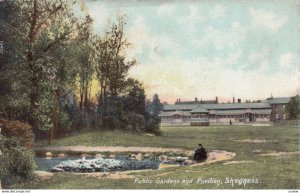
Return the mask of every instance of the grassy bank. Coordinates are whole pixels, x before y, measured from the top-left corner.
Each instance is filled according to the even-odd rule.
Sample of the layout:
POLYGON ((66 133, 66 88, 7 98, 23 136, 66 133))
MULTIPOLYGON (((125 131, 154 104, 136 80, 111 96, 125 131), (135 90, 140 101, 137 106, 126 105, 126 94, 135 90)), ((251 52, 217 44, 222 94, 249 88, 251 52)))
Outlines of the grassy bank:
MULTIPOLYGON (((138 134, 115 131, 97 131, 75 135, 62 139, 54 141, 53 145, 59 146, 74 145, 105 146, 140 146, 163 147, 180 147, 190 149, 194 149, 198 143, 202 143, 209 150, 224 150, 237 153, 233 161, 247 161, 249 162, 227 165, 223 165, 223 163, 217 163, 209 165, 190 167, 185 167, 169 168, 162 170, 134 173, 134 178, 122 179, 113 179, 90 177, 78 178, 78 175, 72 174, 56 174, 50 179, 39 182, 27 183, 21 186, 17 184, 17 188, 77 188, 138 188, 223 188, 253 189, 270 188, 283 188, 287 189, 296 188, 300 188, 300 180, 298 172, 300 169, 300 162, 299 155, 292 155, 288 157, 276 157, 268 156, 264 157, 258 156, 257 150, 261 153, 277 151, 284 152, 299 151, 299 129, 288 125, 280 125, 272 127, 254 126, 221 126, 199 127, 161 127, 163 136, 150 136, 143 134, 138 134), (245 185, 236 183, 227 183, 229 179, 253 179, 256 183, 249 183, 245 185), (209 183, 196 183, 198 178, 220 180, 223 184, 209 183), (261 143, 247 143, 234 141, 234 139, 240 140, 247 139, 252 139, 267 140, 267 142, 261 143), (160 183, 159 179, 168 179, 179 180, 181 183, 160 183), (135 183, 135 178, 144 179, 152 180, 152 183, 135 183), (191 184, 187 185, 181 182, 184 180, 194 180, 191 184)), ((41 142, 36 145, 44 145, 41 142)))

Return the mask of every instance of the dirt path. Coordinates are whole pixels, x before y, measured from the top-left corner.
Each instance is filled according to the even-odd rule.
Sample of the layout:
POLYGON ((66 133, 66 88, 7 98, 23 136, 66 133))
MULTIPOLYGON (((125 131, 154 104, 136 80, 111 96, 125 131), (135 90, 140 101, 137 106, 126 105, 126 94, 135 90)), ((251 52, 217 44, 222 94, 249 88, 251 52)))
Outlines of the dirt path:
POLYGON ((138 147, 132 146, 128 147, 120 146, 100 146, 96 147, 90 146, 46 146, 44 147, 35 147, 34 150, 37 151, 60 151, 65 152, 69 151, 78 152, 83 152, 87 153, 92 152, 139 152, 144 153, 148 152, 163 153, 167 152, 186 153, 191 153, 192 151, 180 148, 171 148, 151 147, 138 147))

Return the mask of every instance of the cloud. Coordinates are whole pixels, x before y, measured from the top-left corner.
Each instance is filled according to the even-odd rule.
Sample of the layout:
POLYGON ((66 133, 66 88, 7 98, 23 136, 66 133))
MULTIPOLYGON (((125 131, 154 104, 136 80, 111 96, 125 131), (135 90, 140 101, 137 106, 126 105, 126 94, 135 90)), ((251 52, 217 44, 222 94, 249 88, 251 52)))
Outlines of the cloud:
MULTIPOLYGON (((257 95, 268 97, 271 93, 275 96, 292 95, 295 90, 295 86, 299 84, 300 71, 287 74, 280 73, 272 76, 270 76, 264 72, 264 68, 258 68, 252 71, 246 71, 229 68, 223 64, 240 57, 241 54, 238 50, 235 55, 233 54, 226 57, 215 57, 211 59, 201 56, 194 60, 181 59, 168 57, 161 59, 156 58, 151 65, 139 66, 135 67, 129 74, 145 83, 148 98, 153 96, 154 93, 159 93, 161 100, 173 103, 177 98, 188 99, 192 99, 195 97, 206 99, 212 99, 212 96, 220 96, 230 98, 234 95, 243 99, 258 99, 257 95)), ((270 65, 267 60, 261 62, 270 65)))
POLYGON ((249 63, 246 65, 245 65, 243 69, 246 70, 257 70, 259 69, 263 71, 267 69, 269 66, 270 62, 269 62, 271 55, 270 49, 266 47, 265 47, 258 50, 253 51, 248 54, 248 59, 249 63))
POLYGON ((107 7, 107 5, 102 2, 98 1, 93 1, 88 4, 88 10, 90 15, 93 19, 93 24, 94 30, 98 33, 102 33, 107 25, 108 23, 108 21, 111 16, 107 7))
POLYGON ((206 17, 202 15, 197 6, 194 5, 196 4, 191 3, 188 7, 189 13, 183 16, 179 16, 177 19, 177 20, 180 25, 184 25, 185 29, 186 29, 190 32, 192 32, 192 33, 196 31, 196 27, 207 19, 206 17))
POLYGON ((264 10, 258 10, 251 8, 249 10, 250 15, 252 19, 252 26, 256 28, 264 28, 270 31, 271 32, 275 32, 279 30, 287 21, 287 16, 279 15, 274 14, 276 13, 266 11, 264 10))
POLYGON ((170 16, 174 13, 175 9, 175 4, 170 2, 164 2, 158 6, 157 13, 158 16, 170 16))
POLYGON ((293 53, 284 53, 286 54, 282 54, 279 58, 279 63, 280 67, 287 68, 289 68, 295 65, 296 59, 295 61, 295 57, 293 53))
POLYGON ((213 9, 209 12, 209 16, 214 19, 216 19, 224 17, 225 15, 226 8, 222 5, 215 5, 214 9, 213 9))
POLYGON ((150 63, 157 59, 158 61, 162 58, 169 56, 167 55, 173 56, 183 52, 183 48, 175 41, 169 36, 165 34, 159 34, 159 35, 152 31, 151 27, 149 27, 145 18, 141 16, 136 16, 136 17, 132 25, 127 32, 128 36, 128 40, 133 44, 126 52, 127 58, 135 58, 139 55, 143 54, 145 48, 151 49, 148 55, 148 61, 146 61, 146 65, 150 63))
POLYGON ((246 36, 246 30, 239 22, 235 21, 231 22, 231 23, 229 28, 218 29, 214 27, 210 26, 206 27, 204 30, 204 36, 203 36, 199 39, 197 39, 193 42, 194 46, 198 47, 199 48, 205 48, 206 46, 213 45, 215 49, 220 50, 222 50, 228 48, 233 48, 237 46, 243 42, 245 40, 246 36))

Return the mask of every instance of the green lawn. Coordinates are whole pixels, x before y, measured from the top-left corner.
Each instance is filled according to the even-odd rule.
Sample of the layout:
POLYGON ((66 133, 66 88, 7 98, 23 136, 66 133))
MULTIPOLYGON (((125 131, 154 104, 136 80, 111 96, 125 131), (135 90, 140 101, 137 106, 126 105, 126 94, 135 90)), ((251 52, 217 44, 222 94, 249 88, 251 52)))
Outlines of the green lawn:
MULTIPOLYGON (((292 127, 287 125, 272 126, 274 127, 232 126, 189 127, 165 127, 161 128, 163 136, 148 136, 144 134, 135 134, 126 132, 114 131, 96 131, 87 133, 83 133, 54 141, 53 145, 62 146, 70 145, 111 146, 143 146, 166 147, 181 147, 189 149, 194 149, 198 143, 202 143, 208 150, 225 150, 237 153, 237 156, 232 160, 246 160, 250 162, 228 165, 224 166, 222 162, 209 165, 192 167, 182 167, 170 168, 162 170, 134 173, 135 177, 140 179, 145 178, 152 181, 152 183, 140 184, 134 183, 134 179, 110 179, 90 177, 78 178, 78 175, 70 174, 56 174, 51 179, 40 182, 26 183, 22 185, 17 185, 17 188, 77 188, 89 188, 93 189, 97 188, 120 188, 124 189, 131 188, 211 188, 239 188, 247 189, 278 188, 290 189, 293 188, 300 188, 300 180, 299 176, 300 166, 300 162, 299 155, 294 155, 287 158, 266 156, 268 157, 260 157, 252 150, 260 150, 261 152, 276 151, 299 151, 299 128, 292 127), (241 179, 257 179, 257 183, 244 185, 226 183, 226 178, 241 179), (235 142, 231 139, 260 139, 273 140, 273 142, 261 143, 247 143, 235 142), (216 180, 220 179, 223 183, 218 186, 212 183, 201 184, 196 182, 198 178, 206 179, 213 178, 216 180), (164 179, 172 179, 181 180, 177 185, 156 183, 157 178, 164 179), (192 184, 188 185, 180 183, 185 179, 194 180, 192 184), (166 175, 160 176, 155 175, 168 172, 166 175)), ((42 145, 44 142, 40 142, 35 145, 42 145)))

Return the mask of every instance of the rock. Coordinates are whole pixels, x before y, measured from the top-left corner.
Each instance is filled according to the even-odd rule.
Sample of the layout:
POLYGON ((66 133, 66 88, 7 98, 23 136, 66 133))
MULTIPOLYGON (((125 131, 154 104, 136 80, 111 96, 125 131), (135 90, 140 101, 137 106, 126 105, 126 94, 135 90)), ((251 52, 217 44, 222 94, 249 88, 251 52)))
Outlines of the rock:
POLYGON ((135 154, 131 154, 128 159, 133 160, 134 160, 136 155, 135 154))
POLYGON ((50 152, 46 152, 45 156, 46 154, 46 157, 52 157, 53 154, 50 152))
POLYGON ((62 157, 60 158, 66 157, 64 153, 61 153, 56 156, 58 157, 62 157))
POLYGON ((253 150, 252 152, 256 153, 260 153, 262 151, 260 150, 253 150))
POLYGON ((147 132, 146 136, 154 137, 156 135, 148 133, 147 132))
POLYGON ((178 156, 177 158, 176 156, 176 161, 179 162, 185 162, 183 161, 188 160, 188 157, 184 157, 178 156))
POLYGON ((143 155, 140 153, 138 153, 135 157, 136 160, 141 161, 143 159, 143 155))
POLYGON ((112 154, 108 156, 110 159, 115 159, 116 157, 116 156, 112 154))
POLYGON ((64 172, 64 170, 60 168, 55 167, 51 169, 51 172, 64 172))
POLYGON ((147 153, 146 154, 145 153, 143 157, 146 158, 150 158, 151 156, 151 154, 147 153))
POLYGON ((92 157, 88 154, 85 153, 81 154, 81 157, 86 157, 84 158, 90 157, 92 157))
POLYGON ((193 161, 189 159, 185 160, 184 159, 184 163, 187 165, 189 165, 193 164, 193 161))
POLYGON ((164 161, 168 160, 168 156, 166 155, 160 155, 159 158, 160 161, 164 161))
POLYGON ((175 162, 176 162, 176 157, 168 157, 167 159, 170 161, 175 162))
POLYGON ((97 153, 99 154, 95 154, 95 156, 94 156, 96 159, 106 157, 104 155, 97 153))

